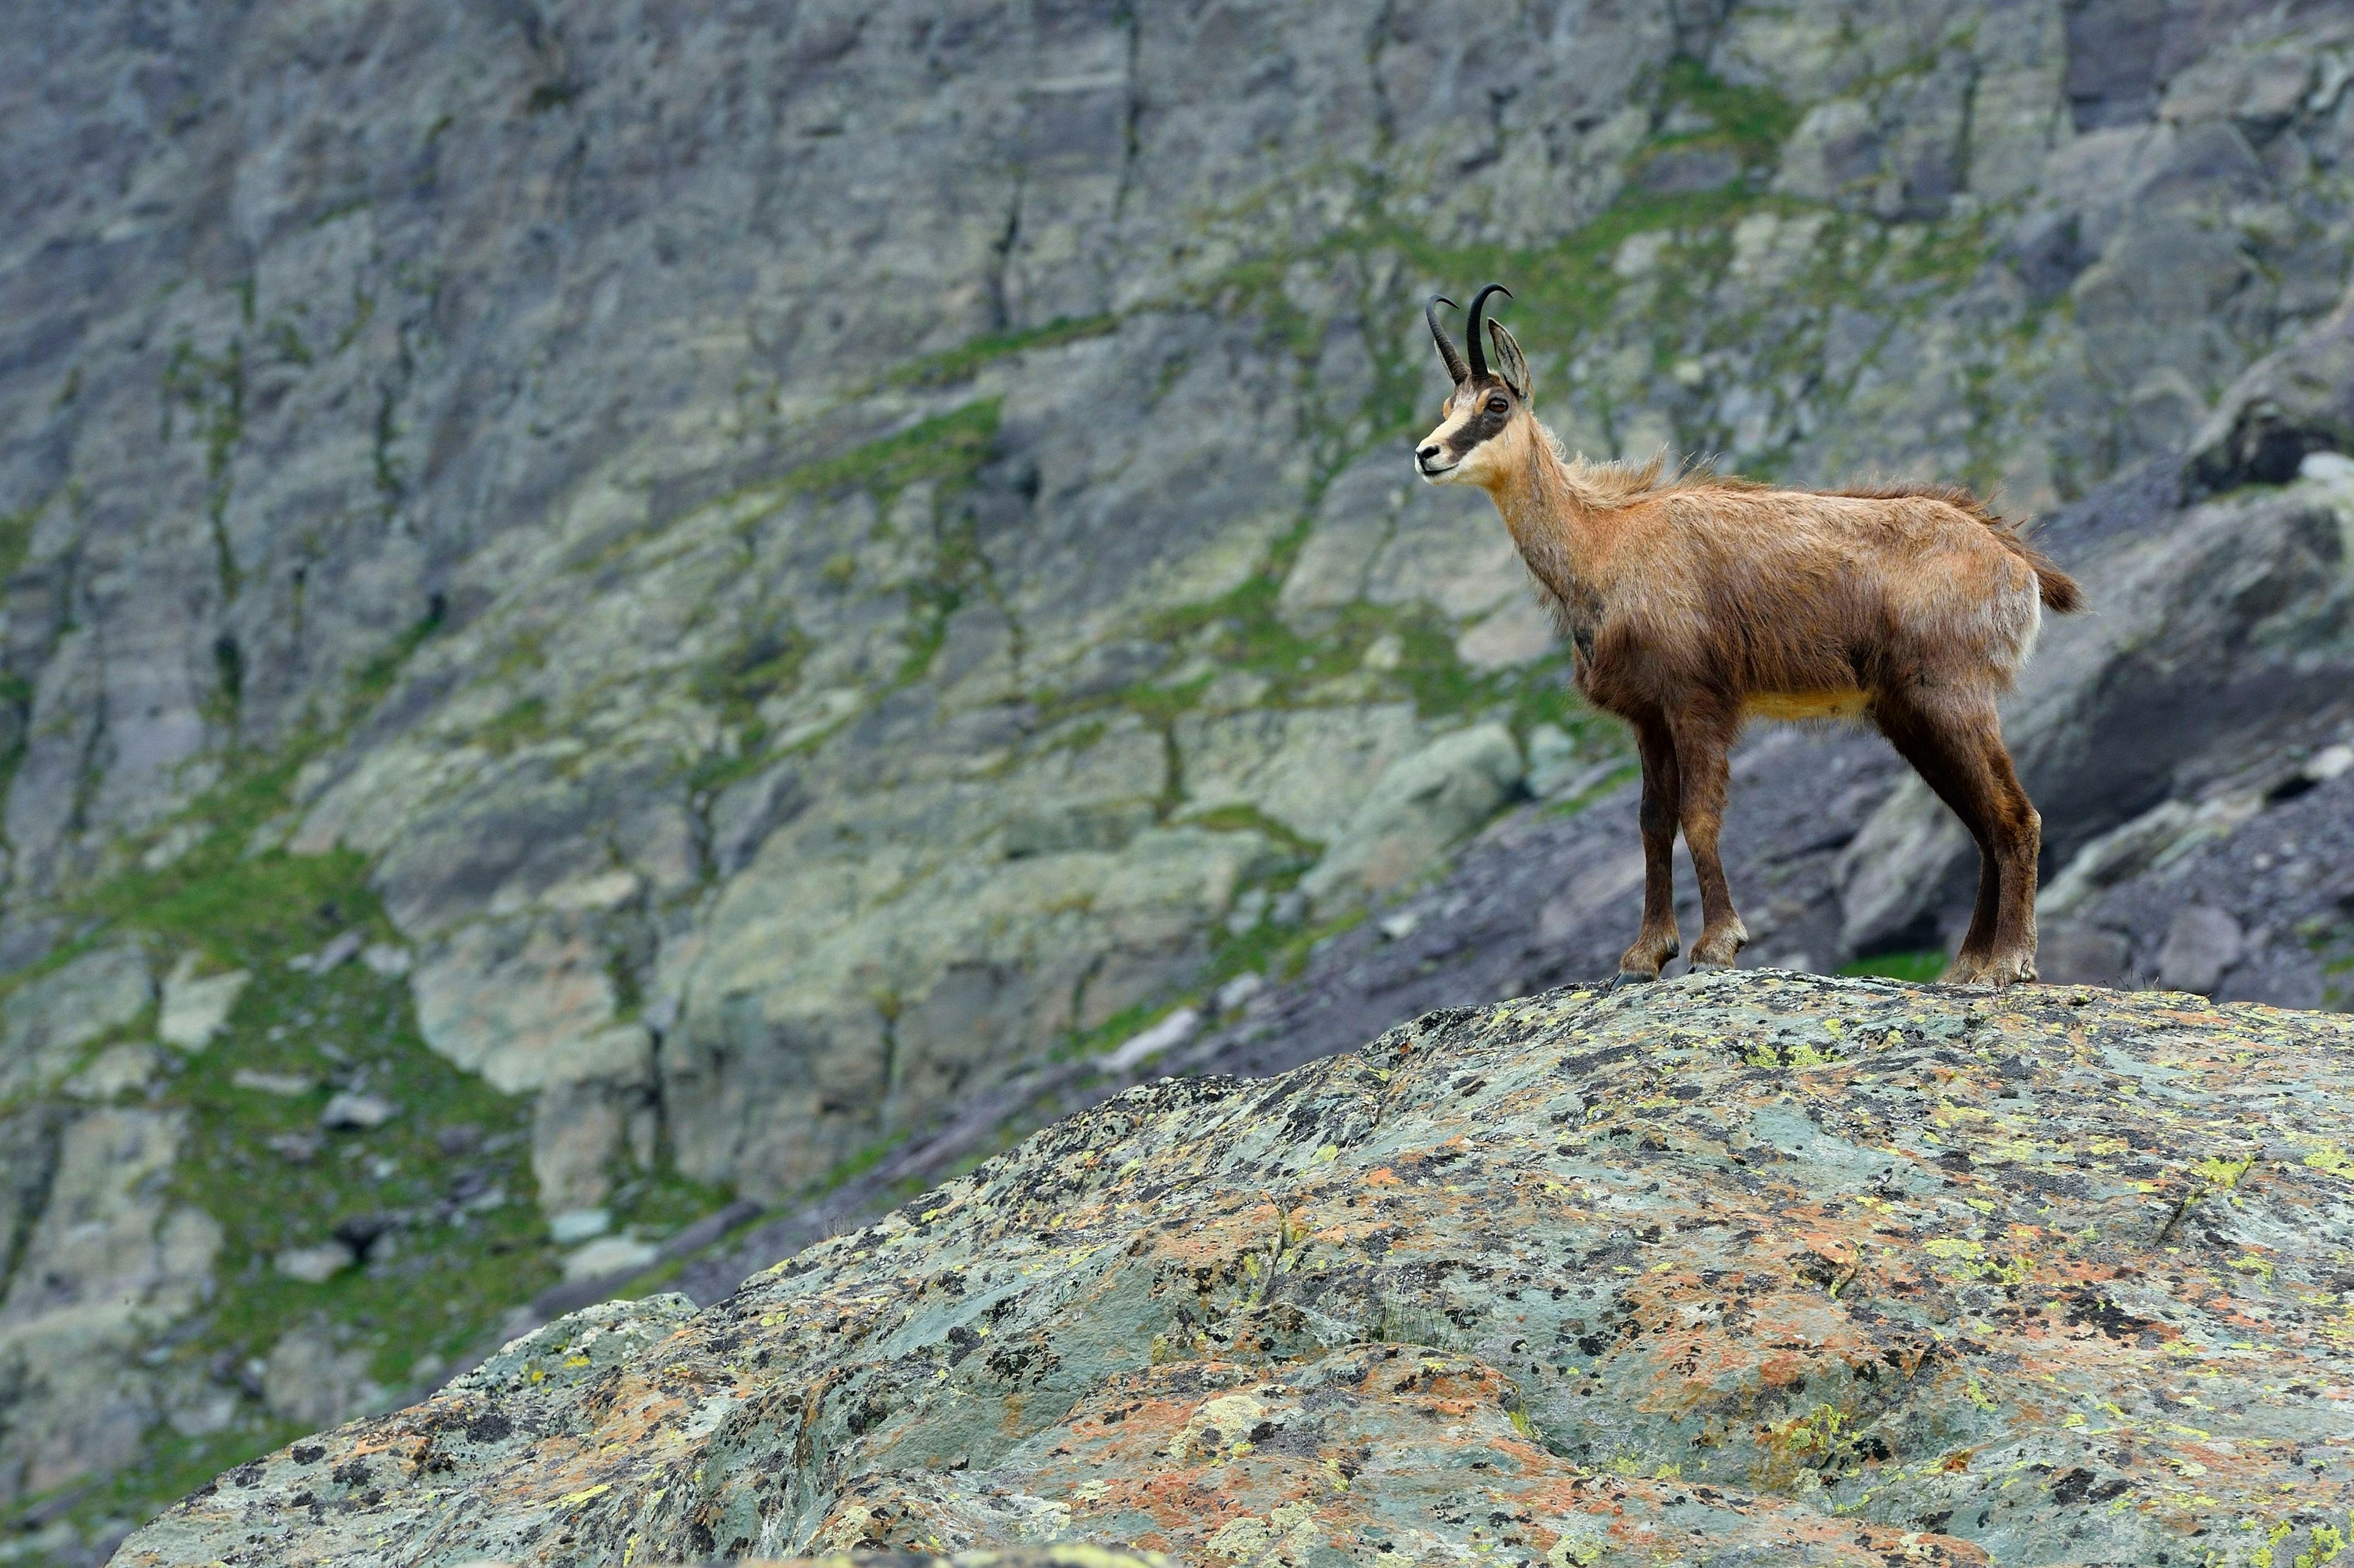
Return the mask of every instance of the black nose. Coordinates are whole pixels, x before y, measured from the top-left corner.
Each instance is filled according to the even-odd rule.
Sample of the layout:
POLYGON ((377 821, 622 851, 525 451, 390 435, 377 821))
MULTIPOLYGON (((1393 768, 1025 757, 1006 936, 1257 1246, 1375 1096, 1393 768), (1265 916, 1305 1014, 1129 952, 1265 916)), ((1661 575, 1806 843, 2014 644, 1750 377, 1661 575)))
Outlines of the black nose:
POLYGON ((1416 456, 1419 461, 1426 462, 1439 454, 1440 449, 1437 444, 1425 445, 1417 450, 1416 456))

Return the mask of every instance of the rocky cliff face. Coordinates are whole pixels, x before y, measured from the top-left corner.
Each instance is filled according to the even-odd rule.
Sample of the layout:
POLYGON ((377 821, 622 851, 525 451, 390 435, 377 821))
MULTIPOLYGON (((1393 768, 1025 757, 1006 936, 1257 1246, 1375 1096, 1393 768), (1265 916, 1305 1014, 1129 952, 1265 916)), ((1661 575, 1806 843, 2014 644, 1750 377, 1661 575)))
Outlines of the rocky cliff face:
MULTIPOLYGON (((73 1552, 221 1463, 435 1377, 510 1306, 560 1277, 624 1274, 731 1191, 764 1203, 856 1170, 944 1110, 1302 956, 1532 791, 1510 843, 1564 855, 1549 886, 1493 874, 1344 935, 1209 1052, 1350 1045, 1421 1003, 1533 988, 1610 944, 1626 884, 1609 793, 1618 740, 1578 714, 1485 501, 1409 486, 1399 453, 1437 383, 1414 307, 1434 283, 1507 277, 1547 418, 1588 451, 1718 449, 1748 471, 1805 482, 1874 470, 2004 486, 2016 510, 2060 505, 2105 619, 2058 629, 2019 720, 2072 902, 2052 916, 2073 969, 2319 1001, 2354 944, 2318 850, 2345 818, 2327 695, 2345 669, 2348 404, 2340 299, 2354 231, 2354 38, 2338 6, 2110 3, 1483 6, 552 8, 524 3, 154 13, 105 4, 28 15, 0 72, 11 175, 0 208, 0 566, 6 567, 5 890, 0 904, 8 1284, 0 1305, 0 1499, 46 1551, 73 1552), (2189 918, 2176 874, 2200 857, 2268 892, 2189 918)), ((1755 754, 1771 827, 1743 850, 1761 956, 1818 965, 1930 945, 1953 908, 1957 842, 1867 747, 1755 754)))
POLYGON ((1274 1081, 1162 1080, 1060 1125, 862 1231, 813 1247, 699 1314, 676 1296, 596 1308, 518 1342, 433 1399, 232 1470, 126 1542, 120 1563, 622 1563, 874 1547, 965 1549, 1061 1540, 1161 1550, 1188 1563, 1492 1560, 1596 1565, 1692 1560, 1824 1563, 2326 1562, 2354 1527, 2348 1378, 2354 1367, 2353 1174, 2337 1107, 2354 1065, 2354 1020, 2158 996, 2031 987, 1996 997, 1777 973, 1706 976, 1612 997, 1581 991, 1434 1015, 1274 1081))

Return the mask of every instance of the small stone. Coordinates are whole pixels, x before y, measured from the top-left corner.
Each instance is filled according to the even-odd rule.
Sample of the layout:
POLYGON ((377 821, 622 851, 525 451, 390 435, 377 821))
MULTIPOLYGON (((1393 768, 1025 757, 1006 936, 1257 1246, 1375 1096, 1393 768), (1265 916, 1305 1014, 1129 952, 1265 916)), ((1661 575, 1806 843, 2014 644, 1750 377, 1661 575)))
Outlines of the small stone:
POLYGON ((578 1280, 633 1272, 650 1266, 659 1255, 659 1249, 654 1244, 625 1236, 608 1236, 589 1243, 565 1255, 564 1275, 567 1280, 578 1280))
POLYGON ((67 1094, 85 1100, 104 1100, 145 1087, 163 1069, 165 1058, 154 1046, 142 1043, 122 1043, 107 1047, 82 1071, 64 1085, 67 1094))
POLYGON ((481 1364, 451 1380, 451 1393, 494 1398, 527 1390, 553 1392, 586 1383, 630 1356, 670 1338, 696 1314, 695 1303, 683 1295, 666 1292, 639 1299, 606 1301, 579 1310, 511 1340, 481 1364))
POLYGON ((251 977, 249 971, 239 969, 199 978, 196 972, 200 956, 193 951, 184 954, 164 981, 157 1032, 163 1042, 189 1052, 201 1051, 223 1028, 251 977))
POLYGON ((302 1282, 315 1284, 323 1283, 357 1263, 357 1254, 342 1241, 330 1241, 317 1245, 285 1250, 277 1255, 273 1264, 280 1274, 302 1282))
POLYGON ((2130 945, 2123 934, 2072 920, 2056 920, 2045 927, 2041 934, 2036 960, 2041 979, 2048 984, 2087 984, 2115 987, 2124 983, 2130 963, 2130 945))
POLYGON ((1267 982, 1262 975, 1253 972, 1237 976, 1218 989, 1213 999, 1215 1010, 1220 1013, 1229 1012, 1241 1007, 1264 990, 1267 982))
POLYGON ((1105 1069, 1111 1072, 1125 1072, 1154 1055, 1174 1048, 1191 1040, 1200 1028, 1203 1015, 1195 1009, 1183 1006, 1125 1042, 1105 1057, 1105 1069))
POLYGON ((550 1236, 559 1246, 572 1246, 605 1234, 611 1227, 611 1216, 609 1211, 601 1208, 588 1208, 566 1211, 554 1216, 550 1222, 550 1236))
POLYGON ((322 1114, 322 1125, 331 1129, 370 1130, 381 1126, 398 1114, 399 1108, 395 1103, 374 1094, 349 1091, 337 1094, 331 1098, 322 1114))
POLYGON ((1619 278, 1631 281, 1655 270, 1661 255, 1674 238, 1672 231, 1650 230, 1629 236, 1618 248, 1612 260, 1612 270, 1619 278))
POLYGON ((484 1139, 484 1132, 481 1127, 468 1122, 441 1128, 435 1135, 436 1147, 445 1155, 454 1157, 469 1154, 481 1147, 484 1139))
POLYGON ((2306 778, 2317 784, 2330 782, 2354 769, 2354 746, 2339 743, 2322 748, 2308 758, 2301 770, 2306 778))
POLYGON ((1401 941, 1411 936, 1420 924, 1421 916, 1417 911, 1405 910, 1387 916, 1380 921, 1378 928, 1386 940, 1401 941))
POLYGON ((333 939, 314 956, 307 967, 313 973, 323 974, 331 971, 360 952, 364 942, 363 934, 355 930, 347 930, 333 939))
POLYGON ((366 946, 359 953, 360 959, 371 971, 383 978, 397 979, 406 976, 412 966, 413 957, 408 948, 392 944, 380 943, 366 946))
POLYGON ((2354 483, 2354 459, 2335 451, 2322 450, 2306 453, 2299 461, 2298 476, 2306 480, 2336 484, 2354 483))
POLYGON ((267 1146, 292 1163, 307 1164, 315 1158, 321 1147, 321 1138, 315 1131, 302 1130, 276 1135, 267 1139, 267 1146))
POLYGON ((1528 759, 1527 785, 1532 794, 1542 799, 1555 796, 1582 770, 1575 739, 1556 725, 1547 722, 1533 726, 1527 734, 1525 748, 1528 759))
POLYGON ((313 1092, 319 1086, 315 1079, 306 1075, 239 1068, 231 1073, 231 1084, 238 1088, 285 1097, 298 1097, 313 1092))

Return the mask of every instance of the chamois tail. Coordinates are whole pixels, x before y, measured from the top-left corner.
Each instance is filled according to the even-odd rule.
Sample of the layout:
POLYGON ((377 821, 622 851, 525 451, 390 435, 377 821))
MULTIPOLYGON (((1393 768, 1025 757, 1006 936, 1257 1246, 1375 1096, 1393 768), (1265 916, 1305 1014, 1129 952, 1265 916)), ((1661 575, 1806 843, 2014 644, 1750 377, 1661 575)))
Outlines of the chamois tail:
POLYGON ((2008 524, 1994 521, 1990 524, 1999 540, 2034 572, 2041 603, 2055 613, 2069 614, 2084 609, 2084 597, 2080 585, 2008 524))

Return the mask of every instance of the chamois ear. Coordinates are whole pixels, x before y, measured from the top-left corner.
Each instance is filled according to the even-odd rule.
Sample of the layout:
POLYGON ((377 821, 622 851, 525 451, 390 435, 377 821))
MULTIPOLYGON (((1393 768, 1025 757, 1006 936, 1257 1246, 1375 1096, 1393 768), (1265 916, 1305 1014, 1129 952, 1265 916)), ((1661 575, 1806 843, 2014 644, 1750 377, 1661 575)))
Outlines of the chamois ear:
POLYGON ((1525 402, 1529 398, 1532 387, 1531 374, 1526 361, 1514 338, 1501 323, 1491 320, 1487 324, 1496 353, 1496 370, 1516 395, 1525 402))

